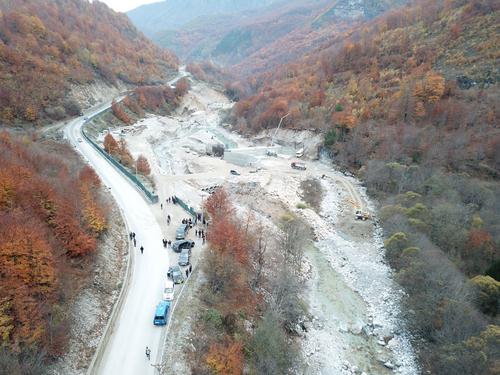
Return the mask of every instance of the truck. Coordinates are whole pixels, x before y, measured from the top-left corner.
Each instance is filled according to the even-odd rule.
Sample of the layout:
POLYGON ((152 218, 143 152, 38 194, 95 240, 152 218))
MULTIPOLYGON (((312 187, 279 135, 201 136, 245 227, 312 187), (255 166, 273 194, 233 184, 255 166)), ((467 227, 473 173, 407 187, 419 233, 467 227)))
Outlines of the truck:
POLYGON ((304 163, 298 162, 292 162, 291 164, 291 168, 301 170, 306 170, 306 165, 304 163))
POLYGON ((206 145, 206 154, 210 156, 220 157, 224 157, 225 147, 224 145, 220 143, 213 142, 206 145))
POLYGON ((161 300, 158 304, 156 308, 153 323, 155 326, 158 325, 165 325, 167 324, 167 320, 168 314, 170 307, 170 301, 161 300))

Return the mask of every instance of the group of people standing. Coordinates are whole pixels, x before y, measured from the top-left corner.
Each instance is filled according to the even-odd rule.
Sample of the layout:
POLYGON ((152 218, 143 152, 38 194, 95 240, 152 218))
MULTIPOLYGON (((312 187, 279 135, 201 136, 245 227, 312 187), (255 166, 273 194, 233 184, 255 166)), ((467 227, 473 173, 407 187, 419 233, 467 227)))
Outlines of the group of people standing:
POLYGON ((130 232, 129 235, 130 240, 133 242, 135 248, 136 246, 136 236, 135 232, 130 232))
POLYGON ((195 229, 195 236, 201 238, 202 238, 203 243, 204 245, 206 237, 205 230, 205 229, 195 229))

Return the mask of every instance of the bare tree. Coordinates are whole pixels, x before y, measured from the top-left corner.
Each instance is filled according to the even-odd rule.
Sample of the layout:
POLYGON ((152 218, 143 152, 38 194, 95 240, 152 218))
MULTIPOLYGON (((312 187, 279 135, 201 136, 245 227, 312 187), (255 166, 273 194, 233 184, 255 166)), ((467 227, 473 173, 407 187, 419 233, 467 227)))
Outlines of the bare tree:
POLYGON ((259 224, 256 229, 254 233, 254 244, 251 248, 252 261, 254 265, 254 276, 252 282, 252 288, 255 290, 259 288, 261 284, 262 280, 262 275, 265 264, 265 255, 267 250, 268 240, 268 235, 263 225, 259 224))
POLYGON ((279 238, 279 242, 283 258, 284 265, 295 275, 299 274, 302 267, 305 239, 308 237, 305 229, 305 224, 298 218, 291 216, 287 216, 282 219, 281 228, 281 232, 279 238))

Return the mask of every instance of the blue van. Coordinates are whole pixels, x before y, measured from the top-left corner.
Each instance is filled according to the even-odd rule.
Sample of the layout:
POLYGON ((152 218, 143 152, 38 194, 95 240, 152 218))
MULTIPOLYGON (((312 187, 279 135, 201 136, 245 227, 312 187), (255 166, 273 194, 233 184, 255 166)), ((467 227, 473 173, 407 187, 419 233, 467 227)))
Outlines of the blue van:
POLYGON ((160 302, 159 302, 156 308, 154 319, 153 323, 155 324, 153 325, 165 325, 167 324, 167 320, 168 314, 170 307, 170 301, 162 301, 160 302))

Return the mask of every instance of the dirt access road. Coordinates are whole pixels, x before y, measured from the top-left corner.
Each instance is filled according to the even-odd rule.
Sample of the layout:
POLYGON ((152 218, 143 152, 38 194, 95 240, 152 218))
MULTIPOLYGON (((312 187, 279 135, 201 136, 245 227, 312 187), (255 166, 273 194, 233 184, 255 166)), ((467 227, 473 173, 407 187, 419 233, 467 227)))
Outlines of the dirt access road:
MULTIPOLYGON (((391 271, 384 261, 380 229, 372 222, 359 222, 354 220, 355 210, 359 208, 374 213, 374 208, 359 182, 334 170, 330 164, 317 161, 306 161, 306 171, 291 170, 290 163, 294 158, 294 150, 287 147, 274 147, 278 157, 266 156, 267 144, 243 138, 221 126, 225 112, 232 105, 226 97, 202 82, 193 81, 191 89, 176 112, 166 117, 151 116, 133 125, 113 130, 125 138, 134 157, 143 154, 150 160, 153 174, 161 200, 175 193, 195 208, 200 208, 208 194, 201 189, 220 184, 231 193, 240 212, 252 211, 272 232, 277 233, 279 216, 283 210, 291 211, 305 219, 314 230, 314 240, 306 251, 309 272, 303 296, 309 307, 311 317, 302 341, 305 365, 301 372, 309 374, 418 374, 414 353, 399 315, 400 290, 391 278, 391 271), (320 207, 297 208, 307 199, 301 187, 301 182, 313 180, 319 183, 320 207), (206 156, 206 146, 214 142, 224 143, 228 149, 223 159, 206 156), (240 175, 230 174, 235 169, 240 175)), ((193 350, 189 345, 191 312, 183 305, 174 317, 174 328, 166 339, 176 338, 175 345, 166 345, 167 372, 188 373, 188 367, 184 358, 187 350, 193 350)), ((277 133, 278 143, 293 145, 294 138, 277 133)), ((181 299, 192 301, 196 284, 195 280, 181 299)))

